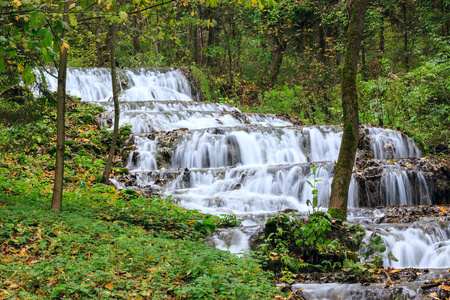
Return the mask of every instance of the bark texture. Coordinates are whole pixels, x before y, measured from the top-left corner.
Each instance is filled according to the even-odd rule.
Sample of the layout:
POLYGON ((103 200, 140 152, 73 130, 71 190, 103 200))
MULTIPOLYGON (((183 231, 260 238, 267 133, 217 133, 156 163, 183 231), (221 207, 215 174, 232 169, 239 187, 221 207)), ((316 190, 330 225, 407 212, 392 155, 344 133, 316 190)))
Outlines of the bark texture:
MULTIPOLYGON (((67 65, 68 47, 60 47, 60 58, 58 70, 57 100, 57 141, 56 152, 55 175, 53 190, 51 207, 54 212, 58 214, 61 213, 62 207, 63 182, 64 174, 64 163, 65 141, 65 107, 66 85, 67 65)), ((64 8, 64 12, 69 11, 70 1, 66 1, 64 8)), ((63 18, 65 22, 70 23, 67 13, 63 18)), ((67 30, 63 30, 60 38, 63 39, 67 30)))
POLYGON ((357 148, 359 132, 358 100, 356 86, 356 80, 358 61, 363 30, 365 13, 367 4, 367 0, 354 0, 349 2, 350 8, 350 18, 347 33, 347 43, 345 51, 342 74, 342 97, 344 130, 337 164, 331 188, 330 204, 328 210, 332 216, 342 219, 346 219, 347 214, 348 196, 348 191, 357 148))
POLYGON ((271 50, 272 62, 270 68, 270 73, 269 86, 273 87, 276 83, 279 73, 283 61, 285 50, 286 52, 287 44, 284 40, 283 42, 283 36, 273 36, 268 39, 271 50))
POLYGON ((113 95, 114 107, 114 124, 112 140, 109 151, 108 159, 105 168, 103 176, 103 180, 106 181, 108 180, 111 173, 112 166, 115 153, 118 136, 119 126, 119 115, 120 113, 118 97, 118 86, 116 70, 115 48, 116 42, 116 38, 119 24, 114 24, 111 28, 111 46, 110 50, 111 60, 111 74, 113 95))

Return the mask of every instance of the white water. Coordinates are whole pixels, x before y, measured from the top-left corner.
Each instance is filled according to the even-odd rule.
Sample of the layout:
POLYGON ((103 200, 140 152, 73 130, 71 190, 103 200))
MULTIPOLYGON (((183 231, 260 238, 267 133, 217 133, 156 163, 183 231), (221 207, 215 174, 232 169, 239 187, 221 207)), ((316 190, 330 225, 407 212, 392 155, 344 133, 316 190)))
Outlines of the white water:
POLYGON ((374 152, 375 158, 382 159, 392 159, 408 157, 421 157, 421 153, 420 151, 412 140, 399 132, 394 131, 389 129, 373 128, 368 128, 369 134, 372 141, 371 147, 373 152, 374 152))
MULTIPOLYGON (((307 181, 313 181, 311 164, 317 165, 316 176, 319 202, 328 203, 334 165, 338 155, 342 133, 339 126, 317 126, 294 128, 291 123, 270 115, 242 114, 238 109, 221 104, 193 102, 192 88, 181 72, 174 70, 164 72, 141 70, 122 70, 120 76, 126 80, 130 88, 121 94, 121 124, 130 124, 134 133, 142 133, 135 136, 136 150, 131 155, 127 166, 136 177, 140 186, 154 185, 155 178, 166 178, 169 173, 175 174, 177 179, 166 185, 162 191, 165 195, 173 195, 184 207, 199 209, 204 212, 219 215, 225 213, 237 215, 244 220, 244 229, 218 233, 213 240, 217 248, 227 244, 230 251, 237 252, 248 247, 248 239, 261 225, 260 219, 286 209, 308 211, 307 200, 311 198, 311 188, 307 181), (171 165, 159 166, 156 158, 162 142, 157 138, 148 139, 143 133, 186 128, 174 145, 171 165)), ((450 267, 450 260, 443 259, 450 254, 448 223, 446 228, 433 225, 434 231, 430 233, 424 231, 425 226, 380 226, 379 230, 394 255, 401 260, 397 263, 386 259, 384 264, 399 267, 450 267)), ((415 175, 416 181, 412 183, 407 171, 392 165, 384 169, 379 190, 379 197, 388 205, 419 204, 430 204, 431 200, 424 176, 419 172, 415 175)), ((67 90, 84 100, 103 105, 107 111, 111 111, 111 80, 107 69, 72 69, 68 69, 67 90)), ((412 140, 395 131, 377 128, 368 128, 368 135, 372 142, 371 147, 377 159, 385 159, 420 156, 420 152, 412 140)), ((349 207, 358 207, 359 186, 353 176, 349 196, 349 207)), ((56 80, 47 77, 48 88, 56 90, 56 80)), ((111 112, 106 112, 104 118, 110 118, 111 112)))
POLYGON ((300 290, 307 299, 314 300, 367 300, 390 299, 425 299, 426 296, 420 287, 423 282, 408 282, 398 286, 395 285, 389 288, 385 288, 383 284, 373 284, 366 286, 351 284, 326 283, 320 284, 305 283, 303 284, 292 284, 292 291, 300 290), (394 294, 397 297, 393 297, 394 294))
POLYGON ((448 268, 450 264, 450 224, 447 222, 417 222, 410 224, 383 224, 375 226, 367 226, 367 232, 368 237, 375 230, 383 239, 387 248, 386 254, 390 252, 398 259, 398 263, 386 256, 384 259, 384 265, 396 268, 403 268, 407 267, 416 268, 448 268))

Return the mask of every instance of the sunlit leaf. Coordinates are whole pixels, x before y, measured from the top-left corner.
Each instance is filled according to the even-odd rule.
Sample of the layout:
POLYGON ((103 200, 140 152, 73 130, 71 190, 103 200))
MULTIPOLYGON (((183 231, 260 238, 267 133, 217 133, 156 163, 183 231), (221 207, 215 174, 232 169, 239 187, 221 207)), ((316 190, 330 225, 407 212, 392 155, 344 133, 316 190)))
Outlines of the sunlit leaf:
POLYGON ((74 14, 69 14, 68 17, 69 17, 70 25, 74 27, 77 26, 78 23, 76 18, 74 14))
POLYGON ((61 45, 60 50, 62 52, 71 50, 70 49, 69 43, 68 45, 67 43, 63 41, 61 45))
POLYGON ((107 282, 109 283, 105 284, 105 288, 110 289, 108 290, 113 290, 114 288, 114 284, 111 282, 107 282))
POLYGON ((14 2, 13 0, 12 6, 17 9, 18 7, 22 5, 22 3, 20 1, 16 0, 14 2))

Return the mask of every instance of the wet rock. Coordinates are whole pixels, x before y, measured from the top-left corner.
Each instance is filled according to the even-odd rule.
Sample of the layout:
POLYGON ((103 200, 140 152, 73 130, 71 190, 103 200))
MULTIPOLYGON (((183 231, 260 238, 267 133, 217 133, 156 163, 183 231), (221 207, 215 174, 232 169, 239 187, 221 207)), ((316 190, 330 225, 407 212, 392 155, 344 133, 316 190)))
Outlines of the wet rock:
POLYGON ((171 149, 172 148, 164 147, 160 149, 159 150, 156 156, 156 162, 158 167, 161 168, 166 168, 172 165, 172 157, 173 153, 171 149))
POLYGON ((190 185, 190 170, 187 168, 185 168, 183 174, 183 182, 185 185, 185 187, 189 187, 190 185))
MULTIPOLYGON (((355 165, 355 174, 358 185, 358 203, 359 207, 369 207, 390 205, 388 192, 391 191, 395 174, 400 174, 403 181, 407 180, 408 192, 409 201, 413 204, 417 205, 424 204, 448 204, 450 201, 450 161, 442 159, 432 158, 401 158, 403 159, 381 160, 375 160, 357 159, 355 165), (391 177, 385 177, 391 175, 391 177)), ((397 195, 392 195, 397 198, 401 197, 397 195)))
POLYGON ((291 115, 284 113, 277 113, 275 116, 281 119, 292 123, 296 126, 305 125, 305 123, 301 119, 296 116, 291 115))
POLYGON ((360 129, 360 133, 358 141, 358 150, 357 157, 363 159, 372 159, 374 158, 374 154, 372 150, 370 145, 371 141, 369 137, 366 135, 369 133, 368 129, 364 128, 360 129))

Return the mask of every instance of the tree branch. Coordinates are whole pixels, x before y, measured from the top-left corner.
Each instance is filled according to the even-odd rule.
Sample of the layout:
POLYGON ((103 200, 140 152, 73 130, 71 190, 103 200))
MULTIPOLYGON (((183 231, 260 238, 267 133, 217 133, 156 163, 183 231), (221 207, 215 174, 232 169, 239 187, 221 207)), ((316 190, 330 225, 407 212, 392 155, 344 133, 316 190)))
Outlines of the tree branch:
POLYGON ((126 13, 129 15, 139 13, 143 11, 144 11, 160 6, 171 3, 176 1, 178 0, 169 0, 169 1, 158 3, 160 4, 156 4, 142 9, 135 11, 126 13))

